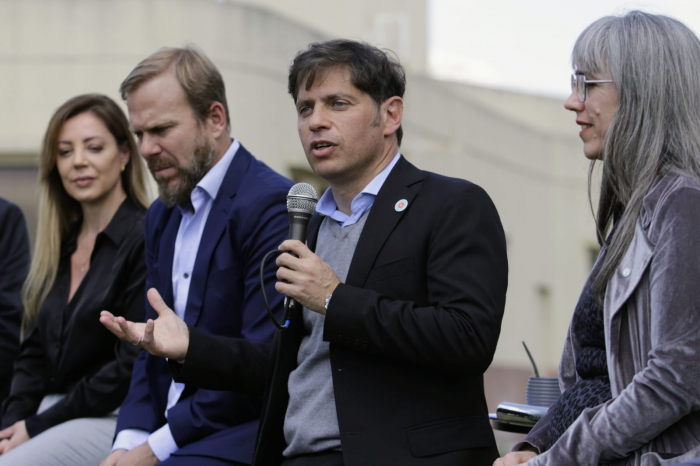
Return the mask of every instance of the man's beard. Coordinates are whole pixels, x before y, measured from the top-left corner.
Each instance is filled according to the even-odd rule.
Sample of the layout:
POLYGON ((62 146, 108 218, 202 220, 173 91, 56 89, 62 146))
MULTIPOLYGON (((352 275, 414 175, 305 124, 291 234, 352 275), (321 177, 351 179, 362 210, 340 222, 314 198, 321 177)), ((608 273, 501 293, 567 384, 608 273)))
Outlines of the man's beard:
POLYGON ((169 159, 168 161, 158 158, 148 158, 148 166, 152 173, 159 169, 167 167, 174 167, 177 171, 178 183, 173 186, 168 186, 169 178, 161 181, 156 180, 158 184, 159 196, 162 202, 169 208, 179 205, 189 204, 190 200, 191 194, 199 181, 203 178, 213 165, 214 157, 214 151, 209 141, 200 134, 197 136, 198 142, 194 150, 192 163, 191 167, 184 167, 178 164, 173 166, 169 159))

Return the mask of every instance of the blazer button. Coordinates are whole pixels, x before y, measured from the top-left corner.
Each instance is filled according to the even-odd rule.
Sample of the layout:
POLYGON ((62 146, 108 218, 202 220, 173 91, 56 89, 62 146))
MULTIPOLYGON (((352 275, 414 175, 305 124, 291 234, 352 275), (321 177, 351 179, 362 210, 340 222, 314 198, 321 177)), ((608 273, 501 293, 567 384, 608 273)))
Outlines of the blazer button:
POLYGON ((628 267, 627 267, 623 269, 622 274, 625 278, 629 277, 631 273, 631 269, 628 267))

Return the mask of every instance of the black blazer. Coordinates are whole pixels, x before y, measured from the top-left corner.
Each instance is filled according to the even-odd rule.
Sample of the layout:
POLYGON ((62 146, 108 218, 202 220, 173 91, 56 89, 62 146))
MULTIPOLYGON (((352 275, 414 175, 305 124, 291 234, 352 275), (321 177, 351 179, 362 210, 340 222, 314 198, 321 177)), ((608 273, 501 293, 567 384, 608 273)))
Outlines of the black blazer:
MULTIPOLYGON (((421 171, 402 158, 395 166, 377 196, 359 240, 346 281, 334 291, 325 320, 324 339, 330 342, 330 356, 343 455, 346 466, 425 465, 490 465, 498 456, 483 391, 483 374, 491 362, 499 336, 507 283, 506 241, 497 212, 486 192, 472 183, 421 171), (395 207, 402 199, 409 204, 402 212, 395 207)), ((260 390, 264 384, 254 370, 271 357, 275 361, 267 384, 254 464, 259 466, 280 465, 285 444, 283 426, 288 401, 287 378, 296 365, 297 352, 303 333, 303 324, 299 310, 292 317, 289 329, 278 334, 273 347, 244 345, 235 340, 209 339, 193 331, 185 365, 175 370, 177 376, 233 390, 260 390), (204 360, 216 350, 218 365, 204 360)), ((321 218, 316 214, 309 227, 308 247, 314 249, 321 218)))
POLYGON ((128 390, 133 362, 140 348, 117 338, 104 328, 99 321, 99 313, 105 309, 133 321, 142 321, 145 313, 145 287, 146 271, 144 253, 143 226, 144 209, 125 199, 106 228, 97 235, 90 263, 90 267, 70 302, 68 298, 70 288, 71 256, 76 249, 77 227, 63 240, 57 277, 39 313, 37 326, 25 338, 16 362, 10 395, 3 405, 2 427, 6 427, 20 420, 25 420, 28 433, 32 438, 50 427, 75 418, 105 416, 120 406, 128 390), (41 414, 35 414, 44 395, 57 393, 66 395, 63 399, 41 414))
POLYGON ((19 207, 0 198, 0 402, 6 397, 9 391, 14 361, 19 351, 20 326, 23 309, 21 298, 21 289, 29 269, 30 259, 30 251, 26 225, 24 217, 19 207))

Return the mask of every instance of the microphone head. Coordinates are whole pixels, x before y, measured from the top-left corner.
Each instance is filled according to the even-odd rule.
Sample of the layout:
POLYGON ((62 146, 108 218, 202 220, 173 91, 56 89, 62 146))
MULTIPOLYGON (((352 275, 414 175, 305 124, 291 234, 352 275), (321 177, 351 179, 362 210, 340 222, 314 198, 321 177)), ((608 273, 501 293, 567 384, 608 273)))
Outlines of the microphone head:
POLYGON ((290 190, 287 197, 287 208, 289 212, 304 212, 310 215, 315 211, 317 200, 317 194, 313 186, 307 183, 296 183, 290 190))

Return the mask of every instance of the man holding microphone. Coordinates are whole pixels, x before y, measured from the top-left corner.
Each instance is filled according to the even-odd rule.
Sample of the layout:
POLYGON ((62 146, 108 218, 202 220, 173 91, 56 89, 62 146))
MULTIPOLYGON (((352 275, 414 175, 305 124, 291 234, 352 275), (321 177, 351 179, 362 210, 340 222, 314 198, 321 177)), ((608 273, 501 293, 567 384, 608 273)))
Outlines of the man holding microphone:
POLYGON ((289 73, 289 91, 296 105, 299 136, 311 168, 330 183, 311 220, 306 245, 294 239, 283 242, 278 249, 295 253, 279 255, 276 290, 304 306, 291 315, 289 328, 279 331, 272 346, 254 345, 239 339, 213 338, 185 325, 160 300, 153 289, 148 296, 161 317, 142 326, 104 313, 100 320, 113 332, 154 352, 185 363, 170 363, 175 379, 208 387, 263 396, 264 401, 254 465, 314 466, 431 465, 490 465, 498 456, 484 397, 482 375, 492 360, 500 330, 507 284, 507 265, 504 234, 495 208, 484 190, 469 182, 418 170, 399 153, 405 77, 403 68, 383 51, 358 41, 336 40, 312 45, 296 56, 289 73), (266 379, 263 371, 269 361, 271 369, 266 379))

